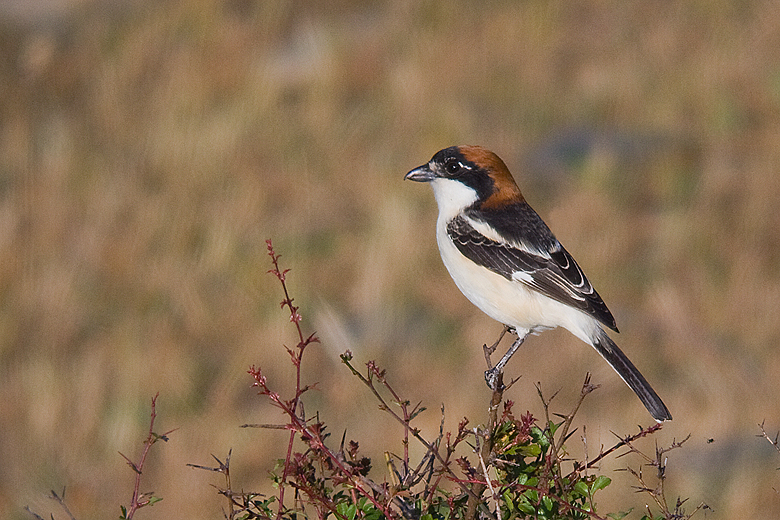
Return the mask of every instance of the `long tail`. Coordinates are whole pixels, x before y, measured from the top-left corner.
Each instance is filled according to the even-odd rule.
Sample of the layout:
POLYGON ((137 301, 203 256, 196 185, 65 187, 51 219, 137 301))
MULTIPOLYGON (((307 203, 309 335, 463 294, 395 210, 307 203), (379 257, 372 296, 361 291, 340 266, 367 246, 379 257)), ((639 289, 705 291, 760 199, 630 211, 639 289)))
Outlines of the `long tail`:
POLYGON ((603 330, 600 330, 593 342, 593 346, 602 357, 607 361, 623 380, 635 393, 656 421, 661 422, 671 420, 672 416, 663 402, 640 372, 620 349, 603 330))

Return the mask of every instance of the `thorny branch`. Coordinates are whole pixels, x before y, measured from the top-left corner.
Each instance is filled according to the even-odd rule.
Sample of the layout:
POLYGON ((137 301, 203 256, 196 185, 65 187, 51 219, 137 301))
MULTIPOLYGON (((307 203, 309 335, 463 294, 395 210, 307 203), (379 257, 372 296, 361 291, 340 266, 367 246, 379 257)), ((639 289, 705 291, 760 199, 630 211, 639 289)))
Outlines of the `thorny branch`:
MULTIPOLYGON (((342 361, 360 381, 365 384, 380 403, 380 409, 388 413, 405 428, 405 432, 409 433, 423 445, 438 461, 442 465, 442 470, 450 475, 450 479, 457 483, 464 493, 468 495, 470 500, 478 501, 482 505, 485 514, 489 517, 493 516, 489 511, 480 498, 482 490, 472 490, 456 477, 450 468, 449 458, 453 451, 448 448, 447 457, 442 456, 437 447, 422 437, 418 429, 411 426, 410 421, 420 411, 416 405, 414 413, 408 413, 408 401, 403 401, 387 382, 384 370, 380 370, 372 360, 367 363, 367 377, 351 365, 352 354, 348 351, 341 355, 342 361), (403 417, 397 414, 385 400, 374 384, 374 379, 380 382, 391 394, 395 402, 401 405, 403 417)), ((500 403, 503 390, 499 391, 498 403, 500 403)))
POLYGON ((120 452, 120 454, 131 468, 136 474, 134 488, 131 500, 130 506, 125 513, 123 518, 128 519, 132 519, 136 511, 142 507, 153 504, 160 500, 151 492, 140 494, 140 488, 141 478, 148 454, 153 444, 160 440, 167 442, 169 440, 168 435, 176 430, 174 429, 162 434, 156 434, 153 430, 156 417, 156 401, 159 395, 159 393, 152 398, 151 409, 151 417, 148 434, 144 444, 144 448, 140 460, 137 464, 120 452))

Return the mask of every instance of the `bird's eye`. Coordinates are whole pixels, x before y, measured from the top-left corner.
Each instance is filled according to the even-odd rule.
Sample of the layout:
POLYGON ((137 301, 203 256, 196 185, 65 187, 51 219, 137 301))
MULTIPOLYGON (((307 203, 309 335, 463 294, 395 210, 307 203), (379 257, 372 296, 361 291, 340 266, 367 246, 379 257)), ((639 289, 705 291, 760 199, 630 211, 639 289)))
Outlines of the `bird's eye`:
POLYGON ((444 167, 445 170, 448 174, 453 175, 462 169, 464 165, 454 158, 450 158, 445 162, 444 167))

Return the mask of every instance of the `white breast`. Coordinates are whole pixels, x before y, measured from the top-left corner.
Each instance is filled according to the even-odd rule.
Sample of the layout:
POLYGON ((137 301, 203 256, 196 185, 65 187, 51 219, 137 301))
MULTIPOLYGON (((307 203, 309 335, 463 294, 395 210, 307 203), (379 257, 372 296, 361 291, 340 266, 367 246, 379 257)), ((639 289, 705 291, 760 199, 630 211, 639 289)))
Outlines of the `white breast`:
POLYGON ((595 320, 581 311, 552 299, 516 280, 509 280, 463 256, 450 239, 446 230, 450 218, 440 212, 437 224, 437 240, 442 260, 451 276, 462 293, 475 305, 493 319, 522 331, 534 332, 549 328, 564 327, 585 342, 590 343, 597 326, 595 320))

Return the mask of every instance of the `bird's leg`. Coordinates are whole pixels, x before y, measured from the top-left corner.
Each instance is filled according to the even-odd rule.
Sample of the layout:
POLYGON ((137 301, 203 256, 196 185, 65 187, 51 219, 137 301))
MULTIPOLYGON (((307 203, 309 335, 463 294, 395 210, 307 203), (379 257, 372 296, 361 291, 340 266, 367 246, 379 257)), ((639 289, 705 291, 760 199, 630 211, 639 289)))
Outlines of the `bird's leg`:
POLYGON ((485 356, 488 368, 489 370, 492 366, 490 357, 495 351, 505 335, 505 334, 511 330, 513 331, 512 327, 505 325, 498 339, 489 347, 485 344, 483 344, 483 349, 485 356))
POLYGON ((522 336, 518 336, 508 350, 495 366, 485 371, 485 378, 488 385, 492 390, 497 391, 498 381, 498 376, 503 373, 504 367, 512 356, 518 349, 521 346, 528 334, 528 332, 522 336))

